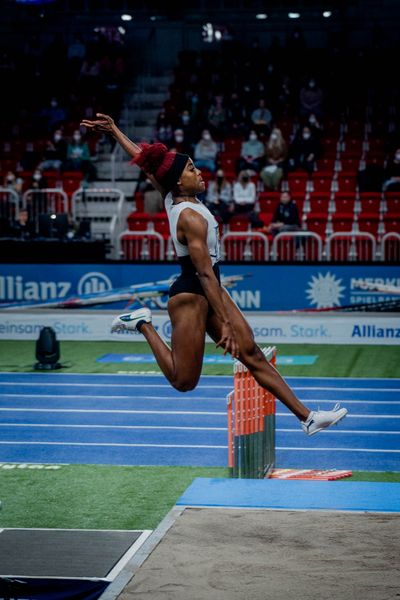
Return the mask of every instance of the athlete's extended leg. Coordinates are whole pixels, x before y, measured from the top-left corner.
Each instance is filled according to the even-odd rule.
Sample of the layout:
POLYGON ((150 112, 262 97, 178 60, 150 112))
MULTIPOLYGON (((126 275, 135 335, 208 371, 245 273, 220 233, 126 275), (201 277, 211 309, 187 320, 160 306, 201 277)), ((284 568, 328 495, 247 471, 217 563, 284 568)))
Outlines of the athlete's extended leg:
POLYGON ((168 307, 172 327, 171 348, 163 341, 151 323, 143 323, 140 330, 148 342, 161 369, 166 377, 174 387, 180 391, 188 391, 195 388, 201 373, 204 351, 206 324, 209 304, 205 298, 199 294, 181 293, 174 296, 169 300, 168 307))
MULTIPOLYGON (((227 292, 223 289, 223 300, 227 310, 228 315, 236 334, 240 352, 239 359, 249 370, 260 385, 268 390, 272 393, 296 415, 301 421, 305 421, 310 413, 310 410, 299 400, 274 367, 268 363, 264 355, 254 340, 253 332, 242 314, 227 292)), ((207 323, 207 332, 214 341, 219 341, 221 336, 221 327, 219 322, 215 315, 210 313, 207 323)))

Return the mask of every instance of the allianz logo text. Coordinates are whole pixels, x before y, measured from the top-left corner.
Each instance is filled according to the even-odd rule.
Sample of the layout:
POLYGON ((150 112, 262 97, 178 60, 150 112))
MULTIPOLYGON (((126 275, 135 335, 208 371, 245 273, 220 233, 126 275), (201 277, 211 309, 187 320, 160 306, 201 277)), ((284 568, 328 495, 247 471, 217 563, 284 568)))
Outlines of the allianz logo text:
POLYGON ((47 300, 66 297, 71 288, 71 283, 67 281, 39 281, 25 280, 21 275, 15 276, 0 276, 0 300, 5 301, 16 301, 20 300, 31 301, 36 301, 47 300))

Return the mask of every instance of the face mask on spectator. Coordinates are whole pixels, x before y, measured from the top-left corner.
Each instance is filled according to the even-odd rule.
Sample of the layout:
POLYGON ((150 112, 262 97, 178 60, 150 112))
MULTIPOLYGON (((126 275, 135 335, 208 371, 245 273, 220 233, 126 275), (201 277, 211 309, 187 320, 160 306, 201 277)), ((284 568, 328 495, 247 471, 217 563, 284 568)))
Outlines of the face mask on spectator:
POLYGON ((277 141, 278 139, 278 135, 276 133, 272 133, 270 136, 270 140, 273 141, 277 141))
POLYGON ((51 107, 55 108, 56 106, 57 108, 58 104, 57 100, 53 99, 51 102, 51 107))
POLYGON ((182 123, 186 125, 187 124, 190 122, 190 115, 182 115, 182 123))
POLYGON ((180 134, 176 134, 174 137, 175 141, 179 143, 183 142, 184 138, 184 136, 180 134))
POLYGON ((11 175, 9 176, 8 176, 6 181, 8 185, 12 185, 14 183, 15 179, 15 177, 11 175))
POLYGON ((54 141, 57 142, 61 140, 62 139, 62 135, 60 134, 56 134, 58 133, 54 134, 54 141))
POLYGON ((73 136, 73 140, 76 142, 80 142, 81 140, 81 135, 79 134, 74 134, 73 136))
POLYGON ((315 81, 313 80, 312 79, 309 83, 309 87, 312 88, 316 87, 315 86, 315 81))
POLYGON ((41 173, 39 172, 35 172, 33 175, 33 180, 38 181, 41 179, 41 173))
POLYGON ((396 161, 400 161, 400 152, 396 152, 395 155, 395 159, 396 161))
POLYGON ((251 141, 256 141, 258 138, 256 134, 255 133, 251 133, 253 134, 250 134, 249 139, 251 141))
POLYGON ((309 122, 312 124, 315 124, 317 121, 315 116, 313 115, 312 114, 309 118, 309 122))
POLYGON ((306 140, 310 139, 311 135, 310 133, 306 132, 302 134, 302 136, 304 140, 306 140))
POLYGON ((211 136, 210 133, 206 132, 204 134, 203 132, 202 139, 207 141, 211 140, 211 136))
POLYGON ((248 175, 244 175, 242 178, 242 182, 247 183, 249 181, 249 177, 248 175))

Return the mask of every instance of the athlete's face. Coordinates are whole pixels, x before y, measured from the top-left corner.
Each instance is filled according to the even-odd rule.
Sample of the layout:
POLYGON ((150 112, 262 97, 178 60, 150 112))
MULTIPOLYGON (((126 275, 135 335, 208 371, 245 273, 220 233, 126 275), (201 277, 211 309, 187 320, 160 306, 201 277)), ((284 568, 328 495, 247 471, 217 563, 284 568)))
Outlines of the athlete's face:
POLYGON ((195 167, 191 159, 189 159, 182 173, 178 182, 179 187, 182 194, 187 194, 189 195, 203 192, 205 189, 205 183, 201 176, 201 171, 195 167))

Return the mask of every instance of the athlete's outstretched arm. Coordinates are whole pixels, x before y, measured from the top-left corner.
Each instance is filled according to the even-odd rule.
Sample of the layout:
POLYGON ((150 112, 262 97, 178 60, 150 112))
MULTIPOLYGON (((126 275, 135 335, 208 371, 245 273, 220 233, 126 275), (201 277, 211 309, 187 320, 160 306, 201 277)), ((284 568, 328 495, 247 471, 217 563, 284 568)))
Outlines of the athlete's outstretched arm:
MULTIPOLYGON (((119 129, 112 118, 108 115, 96 112, 97 120, 90 120, 84 119, 80 124, 96 132, 104 132, 111 135, 133 159, 135 159, 142 150, 138 145, 133 142, 119 129)), ((152 175, 146 173, 147 176, 151 181, 154 187, 165 197, 165 192, 152 175)))
POLYGON ((221 324, 221 339, 217 342, 217 347, 224 346, 224 354, 228 352, 236 359, 239 355, 239 347, 234 330, 230 322, 222 297, 222 291, 214 272, 207 244, 207 236, 208 226, 206 221, 202 216, 189 208, 183 210, 178 220, 178 239, 181 238, 185 239, 190 255, 191 260, 196 268, 197 274, 208 301, 214 313, 221 324))

